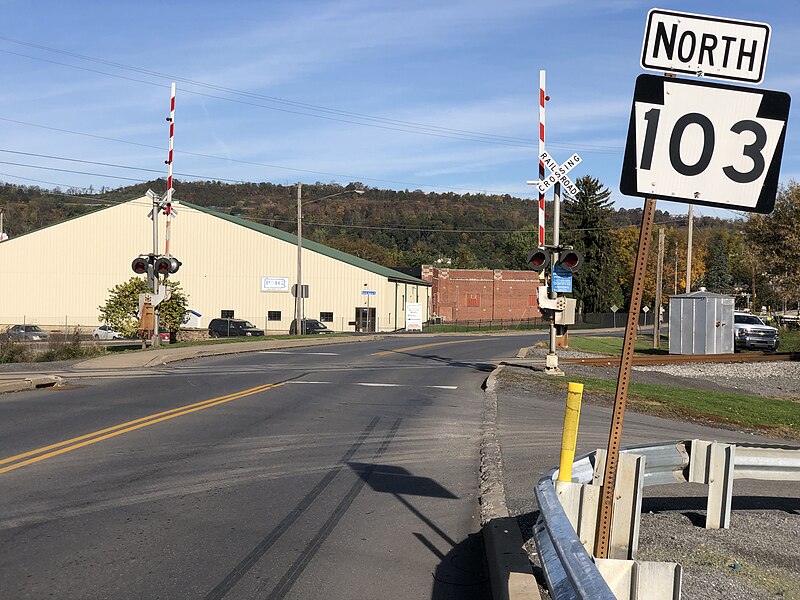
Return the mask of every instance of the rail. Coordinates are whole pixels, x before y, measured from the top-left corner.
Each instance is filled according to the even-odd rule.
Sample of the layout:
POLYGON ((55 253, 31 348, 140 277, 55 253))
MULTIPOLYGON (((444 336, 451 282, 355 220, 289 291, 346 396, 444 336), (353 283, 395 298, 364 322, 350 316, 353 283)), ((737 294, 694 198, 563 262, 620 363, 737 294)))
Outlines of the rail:
MULTIPOLYGON (((587 548, 587 536, 576 531, 574 510, 569 516, 564 507, 566 494, 561 494, 556 481, 558 470, 553 469, 537 482, 534 491, 541 512, 534 530, 534 538, 550 594, 554 600, 599 600, 641 597, 680 598, 680 567, 659 568, 657 562, 639 565, 636 560, 620 561, 604 561, 593 558, 587 548), (627 568, 631 574, 626 578, 612 575, 616 587, 613 592, 603 575, 615 568, 627 568), (657 574, 658 582, 648 581, 644 574, 657 574), (640 586, 649 586, 646 591, 640 586)), ((628 447, 622 450, 621 454, 644 459, 640 487, 691 482, 706 483, 709 487, 707 519, 706 527, 730 527, 730 503, 734 479, 749 479, 779 481, 800 481, 800 446, 735 445, 697 440, 678 441, 628 447)), ((599 488, 604 451, 595 451, 574 460, 571 485, 599 488)), ((634 540, 629 549, 629 559, 634 559, 638 540, 634 540)), ((635 500, 637 520, 641 511, 641 493, 635 500)), ((638 537, 638 520, 630 525, 633 537, 638 537)), ((583 504, 576 512, 587 511, 583 504)), ((622 538, 631 537, 623 532, 622 538)))

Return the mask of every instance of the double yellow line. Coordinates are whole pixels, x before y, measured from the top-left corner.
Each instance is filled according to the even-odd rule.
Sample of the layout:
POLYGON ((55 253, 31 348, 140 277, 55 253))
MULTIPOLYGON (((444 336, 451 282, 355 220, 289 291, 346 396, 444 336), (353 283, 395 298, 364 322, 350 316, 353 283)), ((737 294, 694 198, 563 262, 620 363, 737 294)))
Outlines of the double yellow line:
POLYGON ((173 409, 157 413, 53 444, 0 460, 0 474, 4 473, 69 452, 133 431, 171 419, 209 408, 284 385, 283 383, 263 385, 173 409))

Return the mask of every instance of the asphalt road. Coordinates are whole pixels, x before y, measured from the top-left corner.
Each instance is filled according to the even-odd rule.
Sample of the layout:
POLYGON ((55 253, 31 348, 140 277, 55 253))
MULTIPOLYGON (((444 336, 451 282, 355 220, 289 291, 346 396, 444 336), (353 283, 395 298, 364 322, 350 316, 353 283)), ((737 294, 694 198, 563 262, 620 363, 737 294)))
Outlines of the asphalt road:
POLYGON ((295 598, 368 599, 391 598, 488 598, 490 594, 479 531, 477 466, 483 397, 480 385, 499 359, 512 357, 520 346, 531 345, 536 336, 408 338, 200 359, 146 370, 107 373, 105 378, 82 379, 65 388, 12 394, 0 398, 0 549, 0 598, 295 598))

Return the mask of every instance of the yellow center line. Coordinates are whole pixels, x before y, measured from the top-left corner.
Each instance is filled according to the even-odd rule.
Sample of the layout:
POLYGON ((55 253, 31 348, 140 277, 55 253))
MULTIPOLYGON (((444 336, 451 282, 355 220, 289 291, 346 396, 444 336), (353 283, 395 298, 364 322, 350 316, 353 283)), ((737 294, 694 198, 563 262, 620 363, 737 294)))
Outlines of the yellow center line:
POLYGON ((431 347, 443 345, 463 343, 483 341, 486 340, 483 338, 476 339, 460 340, 442 342, 438 342, 419 345, 412 346, 390 350, 383 351, 371 354, 374 356, 382 356, 414 350, 431 347))
POLYGON ((284 385, 283 383, 262 385, 238 392, 165 411, 134 420, 34 450, 3 459, 0 464, 14 463, 0 469, 1 474, 68 452, 145 427, 174 418, 209 408, 284 385), (21 460, 32 456, 26 460, 21 460))

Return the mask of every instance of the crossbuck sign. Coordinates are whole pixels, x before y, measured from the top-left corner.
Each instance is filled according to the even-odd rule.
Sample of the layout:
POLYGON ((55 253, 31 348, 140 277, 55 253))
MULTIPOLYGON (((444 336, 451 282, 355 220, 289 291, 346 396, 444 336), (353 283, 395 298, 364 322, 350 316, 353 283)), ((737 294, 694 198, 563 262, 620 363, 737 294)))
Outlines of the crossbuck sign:
POLYGON ((560 183, 564 188, 568 192, 573 196, 577 195, 579 191, 577 187, 566 174, 570 171, 582 161, 581 157, 576 153, 571 156, 567 161, 560 165, 551 157, 547 151, 542 151, 538 157, 542 162, 552 173, 542 181, 532 181, 527 183, 536 185, 539 192, 543 194, 556 183, 560 183))

